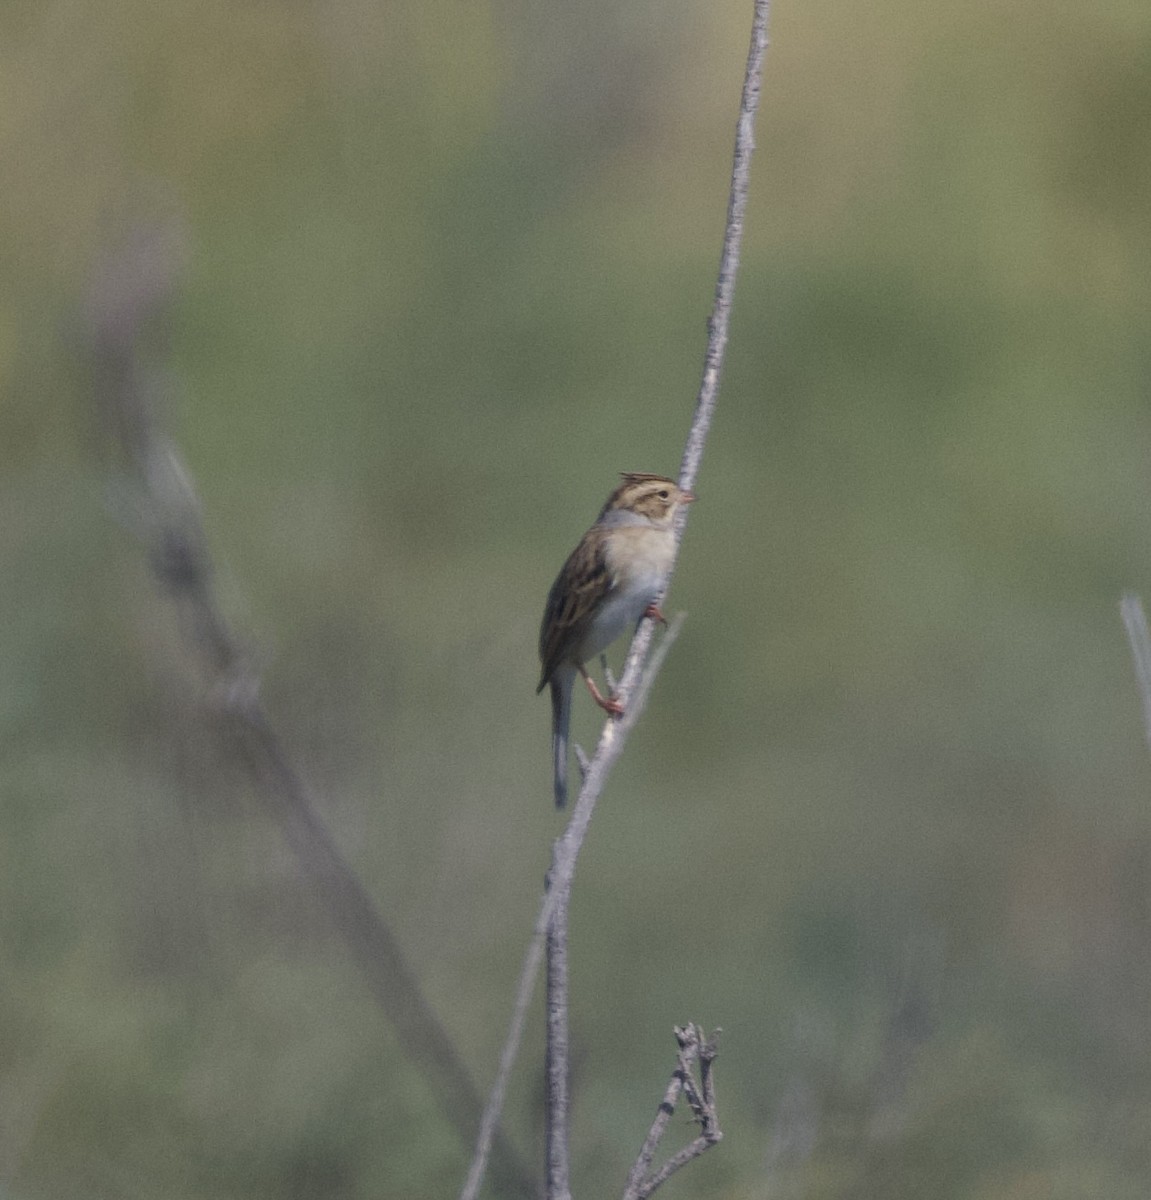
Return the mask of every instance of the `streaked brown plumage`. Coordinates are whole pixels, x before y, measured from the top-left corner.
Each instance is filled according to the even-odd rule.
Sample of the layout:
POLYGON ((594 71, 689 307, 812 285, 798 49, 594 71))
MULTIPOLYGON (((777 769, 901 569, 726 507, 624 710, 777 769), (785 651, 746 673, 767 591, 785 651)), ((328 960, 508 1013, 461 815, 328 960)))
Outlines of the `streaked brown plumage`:
POLYGON ((583 676, 596 702, 611 714, 622 711, 617 701, 603 697, 583 666, 649 611, 665 581, 674 556, 674 519, 677 508, 695 498, 665 476, 642 473, 623 473, 622 482, 609 497, 596 520, 564 564, 549 593, 540 632, 541 677, 537 692, 550 683, 553 709, 553 755, 555 800, 561 808, 566 799, 567 746, 572 686, 577 673, 583 676))

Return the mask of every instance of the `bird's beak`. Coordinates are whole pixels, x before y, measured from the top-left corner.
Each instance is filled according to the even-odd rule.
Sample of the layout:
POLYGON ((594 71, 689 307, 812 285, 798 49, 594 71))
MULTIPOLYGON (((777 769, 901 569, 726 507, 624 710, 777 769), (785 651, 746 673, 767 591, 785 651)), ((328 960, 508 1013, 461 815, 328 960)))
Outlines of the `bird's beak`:
POLYGON ((681 503, 693 503, 697 498, 692 492, 683 492, 681 496, 681 503))

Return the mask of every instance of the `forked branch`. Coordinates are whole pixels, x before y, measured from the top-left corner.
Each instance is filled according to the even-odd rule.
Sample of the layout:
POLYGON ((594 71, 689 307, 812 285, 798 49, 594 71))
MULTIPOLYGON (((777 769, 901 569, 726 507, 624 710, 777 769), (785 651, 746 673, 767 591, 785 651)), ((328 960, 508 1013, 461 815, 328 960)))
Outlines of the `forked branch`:
POLYGON ((690 1024, 674 1030, 679 1049, 677 1064, 651 1127, 629 1175, 622 1200, 645 1200, 675 1173, 723 1139, 716 1106, 713 1071, 721 1029, 706 1038, 698 1025, 690 1024), (700 1131, 690 1144, 671 1156, 656 1170, 651 1169, 657 1149, 668 1128, 681 1094, 685 1097, 700 1131))

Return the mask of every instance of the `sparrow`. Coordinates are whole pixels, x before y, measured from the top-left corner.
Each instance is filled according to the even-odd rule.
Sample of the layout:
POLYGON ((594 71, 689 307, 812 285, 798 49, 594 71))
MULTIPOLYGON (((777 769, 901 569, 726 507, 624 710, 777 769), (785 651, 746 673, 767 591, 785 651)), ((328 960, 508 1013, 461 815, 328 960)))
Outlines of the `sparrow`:
POLYGON ((567 796, 567 754, 573 685, 577 674, 583 677, 595 702, 609 714, 618 715, 624 711, 619 701, 602 695, 584 665, 645 616, 667 623, 654 601, 668 579, 675 552, 674 521, 678 509, 696 498, 667 477, 643 473, 622 473, 622 483, 612 492, 596 520, 565 562, 549 592, 539 635, 539 653, 542 669, 537 694, 550 684, 552 707, 552 737, 555 803, 562 809, 567 796))

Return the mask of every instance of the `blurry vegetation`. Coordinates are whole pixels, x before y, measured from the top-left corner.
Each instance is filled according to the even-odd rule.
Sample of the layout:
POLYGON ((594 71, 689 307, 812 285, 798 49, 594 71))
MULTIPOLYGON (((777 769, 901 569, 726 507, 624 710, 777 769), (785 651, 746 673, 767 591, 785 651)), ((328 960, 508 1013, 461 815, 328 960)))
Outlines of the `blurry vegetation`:
MULTIPOLYGON (((700 367, 749 14, 744 5, 143 2, 10 2, 0 9, 0 467, 1 844, 0 1187, 11 1197, 444 1197, 459 1187, 464 1159, 242 779, 200 727, 172 613, 150 579, 102 436, 79 331, 98 265, 144 222, 163 222, 185 279, 180 303, 150 334, 172 424, 196 477, 230 615, 261 657, 268 706, 325 803, 325 817, 388 916, 482 1084, 490 1078, 551 836, 545 703, 534 697, 536 625, 548 582, 621 469, 675 470, 700 367)), ((578 1194, 616 1193, 663 1084, 670 1025, 689 1018, 726 1029, 718 1070, 726 1143, 673 1187, 699 1197, 1144 1197, 1151 1188, 1150 767, 1116 605, 1123 586, 1151 593, 1151 11, 1145 3, 1015 4, 776 4, 749 227, 724 390, 671 603, 692 614, 586 848, 572 913, 578 1194)), ((508 1121, 535 1154, 538 1083, 527 1061, 508 1121)))

